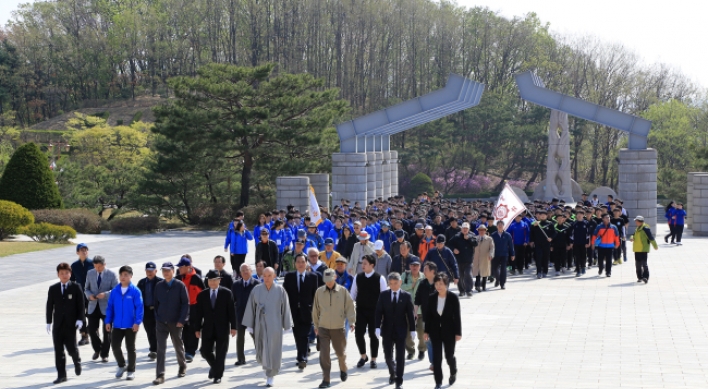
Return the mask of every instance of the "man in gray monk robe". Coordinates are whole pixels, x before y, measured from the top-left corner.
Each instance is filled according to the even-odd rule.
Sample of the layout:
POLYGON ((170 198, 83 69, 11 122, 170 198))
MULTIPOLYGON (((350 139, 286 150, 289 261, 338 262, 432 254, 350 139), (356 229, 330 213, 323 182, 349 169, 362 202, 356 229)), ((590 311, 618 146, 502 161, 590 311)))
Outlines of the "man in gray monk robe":
POLYGON ((255 287, 250 294, 242 322, 249 332, 254 335, 257 362, 262 364, 266 377, 266 387, 274 387, 274 378, 278 373, 281 367, 283 334, 291 331, 292 321, 287 294, 282 287, 274 283, 275 273, 274 268, 268 267, 263 271, 263 283, 255 287))

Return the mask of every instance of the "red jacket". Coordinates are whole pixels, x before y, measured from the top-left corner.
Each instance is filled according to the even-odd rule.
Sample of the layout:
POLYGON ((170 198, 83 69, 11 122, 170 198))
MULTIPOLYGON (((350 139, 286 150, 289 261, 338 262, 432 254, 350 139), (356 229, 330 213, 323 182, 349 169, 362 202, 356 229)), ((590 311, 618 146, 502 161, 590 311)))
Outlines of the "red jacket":
POLYGON ((197 303, 197 295, 206 288, 203 281, 193 268, 191 268, 190 272, 185 275, 178 275, 178 279, 184 283, 187 289, 189 300, 190 305, 193 305, 197 303))

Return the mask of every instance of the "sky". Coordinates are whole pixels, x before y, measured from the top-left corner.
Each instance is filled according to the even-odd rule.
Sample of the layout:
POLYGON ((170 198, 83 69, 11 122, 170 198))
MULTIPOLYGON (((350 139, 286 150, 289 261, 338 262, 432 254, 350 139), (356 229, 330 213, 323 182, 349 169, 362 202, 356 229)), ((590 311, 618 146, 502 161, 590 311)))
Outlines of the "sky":
MULTIPOLYGON (((583 1, 561 0, 457 0, 458 4, 466 7, 485 6, 507 17, 522 16, 530 12, 535 12, 543 22, 548 22, 553 32, 575 36, 593 35, 609 43, 620 43, 641 56, 646 64, 658 62, 666 63, 681 71, 704 88, 708 87, 708 51, 705 46, 708 35, 708 0, 674 0, 670 1, 644 0, 587 0, 583 1)), ((0 0, 0 24, 4 25, 18 5, 26 0, 0 0)))
POLYGON ((685 74, 704 89, 708 87, 708 51, 704 48, 708 37, 708 21, 706 17, 708 10, 708 0, 674 0, 670 1, 644 0, 587 0, 583 1, 553 0, 456 0, 460 6, 471 7, 480 6, 489 8, 506 17, 523 16, 530 12, 535 12, 543 23, 549 23, 552 32, 573 36, 595 36, 608 43, 619 43, 640 56, 645 64, 658 63, 665 63, 685 74))

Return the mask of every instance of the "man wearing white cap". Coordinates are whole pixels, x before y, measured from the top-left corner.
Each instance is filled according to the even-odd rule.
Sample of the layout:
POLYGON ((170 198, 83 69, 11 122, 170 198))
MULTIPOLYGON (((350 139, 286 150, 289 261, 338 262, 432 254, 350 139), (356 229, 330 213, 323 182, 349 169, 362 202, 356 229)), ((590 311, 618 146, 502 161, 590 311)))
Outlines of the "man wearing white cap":
POLYGON ((374 249, 377 256, 375 271, 386 278, 391 271, 392 259, 390 255, 384 250, 384 242, 381 240, 377 240, 374 244, 374 249))
POLYGON ((366 231, 361 230, 357 236, 359 242, 354 245, 348 267, 349 274, 355 275, 362 272, 362 263, 364 255, 375 255, 374 244, 370 242, 370 234, 366 231))

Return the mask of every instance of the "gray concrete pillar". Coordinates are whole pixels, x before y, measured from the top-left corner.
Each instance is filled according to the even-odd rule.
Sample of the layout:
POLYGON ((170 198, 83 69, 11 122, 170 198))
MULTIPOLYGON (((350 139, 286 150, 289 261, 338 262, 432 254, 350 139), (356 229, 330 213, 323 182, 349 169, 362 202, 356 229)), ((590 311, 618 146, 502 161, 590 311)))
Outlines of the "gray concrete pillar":
POLYGON ((309 196, 308 192, 310 183, 309 177, 301 176, 285 176, 276 178, 276 200, 278 209, 286 209, 287 205, 291 204, 301 211, 302 214, 307 211, 309 205, 308 200, 309 196))
POLYGON ((304 173, 300 175, 309 177, 310 183, 314 190, 317 201, 319 206, 328 210, 330 209, 330 195, 329 174, 325 173, 304 173))
POLYGON ((388 199, 391 195, 391 164, 390 166, 391 152, 389 151, 382 152, 383 157, 382 166, 383 176, 382 180, 383 188, 383 198, 388 199))
POLYGON ((376 152, 366 152, 367 160, 367 192, 365 204, 361 204, 362 210, 367 205, 369 201, 373 201, 376 196, 376 152))
MULTIPOLYGON (((389 166, 390 164, 390 170, 391 196, 395 196, 399 194, 399 187, 398 164, 398 152, 393 150, 390 153, 389 166)), ((406 199, 409 201, 411 199, 406 199)))
POLYGON ((695 236, 708 236, 708 173, 688 173, 693 174, 692 179, 693 183, 692 198, 692 208, 688 216, 690 221, 692 219, 692 234, 695 236))
POLYGON ((367 194, 367 153, 334 153, 332 156, 332 197, 337 205, 342 198, 350 200, 352 206, 358 201, 362 207, 366 204, 367 194))
MULTIPOLYGON (((656 232, 657 218, 656 206, 657 202, 657 151, 653 149, 633 150, 621 149, 619 153, 619 176, 618 187, 619 197, 624 201, 624 205, 630 218, 640 215, 644 216, 645 222, 652 230, 656 232)), ((628 234, 632 234, 635 229, 635 224, 630 222, 628 234)))
POLYGON ((384 188, 383 181, 384 176, 383 173, 383 152, 374 152, 375 160, 375 195, 372 200, 383 197, 383 186, 384 188))
MULTIPOLYGON (((688 172, 687 175, 687 200, 685 208, 689 214, 689 216, 691 215, 693 206, 693 193, 694 185, 693 180, 694 176, 702 173, 698 172, 688 172)), ((691 229, 692 227, 692 218, 688 217, 685 222, 686 228, 691 229)))

